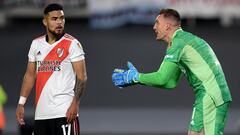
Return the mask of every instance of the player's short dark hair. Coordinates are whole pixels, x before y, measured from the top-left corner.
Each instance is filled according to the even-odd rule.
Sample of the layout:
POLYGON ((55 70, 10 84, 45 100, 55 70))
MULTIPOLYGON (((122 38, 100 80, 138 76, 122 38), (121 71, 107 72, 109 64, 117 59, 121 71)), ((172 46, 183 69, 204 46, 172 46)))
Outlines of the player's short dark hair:
POLYGON ((63 10, 63 9, 62 5, 61 5, 57 3, 54 3, 47 5, 44 10, 44 15, 46 15, 50 12, 52 11, 63 10))
POLYGON ((180 15, 177 10, 168 8, 164 9, 161 9, 159 13, 159 15, 162 15, 166 18, 170 18, 174 20, 179 24, 181 24, 181 20, 180 15))

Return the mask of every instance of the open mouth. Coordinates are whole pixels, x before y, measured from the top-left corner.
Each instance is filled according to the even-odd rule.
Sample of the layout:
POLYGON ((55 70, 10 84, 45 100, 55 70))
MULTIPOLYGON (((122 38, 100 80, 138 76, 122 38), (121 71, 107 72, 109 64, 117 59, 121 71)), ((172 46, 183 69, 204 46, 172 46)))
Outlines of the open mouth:
POLYGON ((60 26, 55 29, 57 30, 62 30, 63 27, 60 26))

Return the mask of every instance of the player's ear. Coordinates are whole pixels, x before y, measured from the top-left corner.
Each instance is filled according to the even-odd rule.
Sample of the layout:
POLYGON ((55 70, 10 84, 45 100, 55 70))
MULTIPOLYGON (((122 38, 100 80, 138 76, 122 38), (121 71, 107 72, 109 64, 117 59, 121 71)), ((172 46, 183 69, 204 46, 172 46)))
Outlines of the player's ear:
POLYGON ((164 27, 165 30, 168 30, 169 28, 169 24, 167 22, 164 27))
POLYGON ((173 24, 167 23, 166 24, 165 29, 168 30, 169 30, 172 25, 173 24))
POLYGON ((47 25, 46 17, 44 17, 42 21, 44 25, 44 26, 48 26, 47 25))

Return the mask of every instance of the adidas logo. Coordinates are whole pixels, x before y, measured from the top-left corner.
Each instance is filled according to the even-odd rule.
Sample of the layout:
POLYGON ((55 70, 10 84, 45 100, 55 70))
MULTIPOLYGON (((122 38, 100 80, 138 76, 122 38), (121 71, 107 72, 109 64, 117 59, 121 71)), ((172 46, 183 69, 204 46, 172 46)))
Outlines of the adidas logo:
POLYGON ((41 53, 42 52, 38 51, 37 55, 41 55, 41 53))

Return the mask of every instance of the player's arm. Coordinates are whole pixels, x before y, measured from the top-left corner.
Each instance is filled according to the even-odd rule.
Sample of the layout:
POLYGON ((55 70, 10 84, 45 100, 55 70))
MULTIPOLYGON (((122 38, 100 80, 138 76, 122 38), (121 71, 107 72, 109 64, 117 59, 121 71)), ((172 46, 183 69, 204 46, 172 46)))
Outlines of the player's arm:
POLYGON ((29 60, 27 67, 27 69, 24 76, 22 85, 21 89, 19 102, 16 110, 16 114, 17 120, 20 125, 23 125, 24 123, 24 105, 26 101, 26 100, 30 93, 34 85, 36 77, 36 63, 34 62, 30 62, 29 60))
POLYGON ((151 86, 163 88, 175 88, 178 82, 181 75, 181 71, 176 63, 172 62, 163 62, 160 67, 158 71, 156 72, 144 74, 143 73, 139 73, 139 81, 141 84, 151 86))
POLYGON ((73 64, 73 68, 76 73, 76 82, 74 90, 75 91, 75 95, 74 99, 79 102, 80 102, 80 99, 84 92, 87 80, 87 76, 85 62, 86 61, 82 60, 80 61, 71 63, 73 64))
POLYGON ((173 75, 167 83, 162 86, 159 87, 162 88, 171 89, 176 88, 177 85, 180 79, 181 75, 181 73, 182 73, 180 69, 176 71, 176 74, 173 74, 173 75))
POLYGON ((181 75, 181 71, 178 67, 174 62, 163 62, 157 72, 149 73, 143 74, 145 73, 139 73, 136 68, 135 68, 131 62, 128 62, 128 70, 120 69, 115 69, 112 75, 112 80, 115 86, 122 88, 130 86, 136 84, 141 84, 151 86, 165 88, 172 88, 176 87, 178 81, 181 75))
POLYGON ((76 119, 76 115, 77 115, 80 103, 80 99, 82 96, 84 92, 87 80, 87 76, 85 62, 84 60, 80 60, 82 61, 72 62, 72 64, 73 68, 76 74, 76 81, 74 89, 75 95, 71 104, 68 110, 67 111, 67 122, 70 123, 75 117, 76 119))

